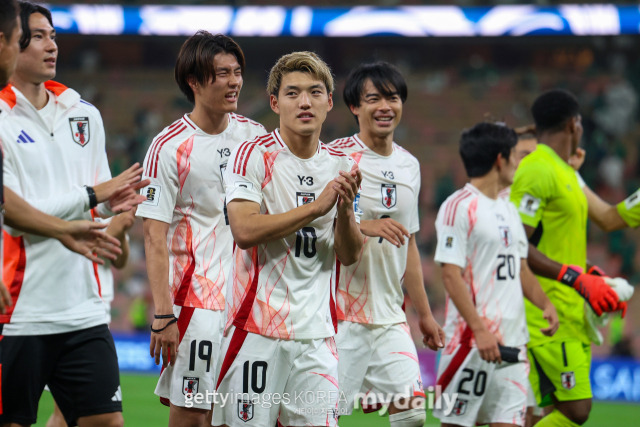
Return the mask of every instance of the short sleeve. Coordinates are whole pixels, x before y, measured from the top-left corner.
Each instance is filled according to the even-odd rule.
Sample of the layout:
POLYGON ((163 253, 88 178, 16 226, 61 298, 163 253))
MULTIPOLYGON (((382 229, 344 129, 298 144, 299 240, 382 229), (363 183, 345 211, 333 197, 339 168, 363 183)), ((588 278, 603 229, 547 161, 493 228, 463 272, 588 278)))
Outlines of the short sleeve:
POLYGON ((242 199, 252 201, 261 205, 262 199, 262 185, 265 175, 265 165, 262 154, 256 143, 250 142, 246 142, 236 147, 232 152, 228 162, 224 177, 227 203, 236 199, 242 199))
POLYGON ((616 206, 618 212, 622 219, 626 222, 628 226, 635 228, 640 226, 640 188, 637 191, 616 206))
POLYGON ((177 163, 172 160, 172 150, 167 147, 163 147, 158 154, 152 153, 154 145, 152 144, 146 157, 144 163, 144 171, 143 179, 148 179, 152 182, 141 190, 141 194, 146 196, 146 200, 139 205, 136 214, 139 217, 154 219, 160 221, 171 224, 176 203, 179 185, 177 163), (154 162, 154 155, 158 157, 154 162))
POLYGON ((517 209, 523 224, 533 227, 537 227, 555 186, 551 170, 547 168, 540 170, 541 162, 524 162, 528 159, 525 158, 516 172, 513 184, 511 187, 510 199, 517 209))
POLYGON ((466 268, 468 232, 468 225, 467 210, 456 204, 454 198, 449 198, 440 208, 436 221, 437 243, 434 261, 444 264, 453 264, 462 268, 466 268))
POLYGON ((518 251, 520 258, 528 258, 528 254, 529 244, 524 227, 520 218, 513 204, 509 203, 509 207, 513 218, 514 228, 514 235, 517 246, 518 251))

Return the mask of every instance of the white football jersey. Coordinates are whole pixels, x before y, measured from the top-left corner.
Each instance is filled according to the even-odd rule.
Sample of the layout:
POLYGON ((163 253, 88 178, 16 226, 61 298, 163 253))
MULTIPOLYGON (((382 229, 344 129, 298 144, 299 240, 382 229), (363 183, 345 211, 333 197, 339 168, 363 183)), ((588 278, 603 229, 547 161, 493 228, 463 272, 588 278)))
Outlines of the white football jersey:
MULTIPOLYGON (((333 275, 336 256, 334 252, 334 221, 337 211, 335 205, 329 213, 314 220, 298 231, 278 240, 260 244, 247 250, 235 248, 231 287, 228 291, 228 313, 227 330, 232 325, 249 332, 281 339, 315 339, 333 336, 337 323, 334 292, 335 281, 333 275)), ((277 131, 242 144, 233 151, 225 176, 227 200, 242 199, 259 203, 261 215, 284 213, 304 204, 312 202, 341 171, 349 171, 353 163, 347 156, 332 149, 319 142, 316 154, 308 159, 301 159, 292 154, 277 131)))
MULTIPOLYGON (((350 266, 343 266, 338 263, 339 277, 337 293, 338 319, 347 321, 380 325, 406 322, 406 317, 402 308, 404 300, 402 284, 406 268, 408 247, 406 243, 399 248, 382 238, 365 237, 364 247, 360 261, 350 266)), ((418 202, 421 180, 419 163, 416 158, 397 144, 393 143, 393 153, 389 156, 382 156, 369 149, 357 135, 333 141, 329 146, 347 154, 357 162, 363 176, 358 206, 361 212, 361 220, 371 220, 389 217, 399 222, 412 234, 419 230, 418 202)))
MULTIPOLYGON (((490 199, 471 184, 467 185, 451 195, 440 207, 436 221, 436 228, 438 240, 435 257, 435 262, 458 265, 463 271, 463 277, 479 315, 483 318, 490 332, 502 338, 504 344, 508 346, 526 345, 528 338, 520 276, 521 258, 527 258, 528 244, 524 229, 516 209, 509 201, 502 198, 490 199)), ((455 306, 447 297, 446 317, 444 329, 446 336, 445 354, 454 351, 461 341, 472 336, 466 323, 455 306)))
POLYGON ((145 158, 143 179, 149 179, 152 183, 141 191, 148 199, 138 207, 136 216, 149 218, 170 224, 167 240, 169 255, 169 283, 174 305, 224 311, 225 303, 225 286, 232 257, 233 241, 226 213, 223 173, 232 150, 240 143, 267 132, 263 126, 242 116, 229 113, 229 124, 222 133, 215 135, 206 134, 186 115, 162 131, 153 141, 145 158))

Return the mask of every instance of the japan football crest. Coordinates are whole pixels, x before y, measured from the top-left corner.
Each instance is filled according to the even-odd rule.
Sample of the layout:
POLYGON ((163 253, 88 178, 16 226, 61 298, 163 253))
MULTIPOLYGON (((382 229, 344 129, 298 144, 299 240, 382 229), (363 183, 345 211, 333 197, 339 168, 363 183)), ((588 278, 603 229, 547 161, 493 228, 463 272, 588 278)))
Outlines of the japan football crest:
POLYGON ((382 203, 385 208, 390 209, 396 205, 397 197, 396 184, 381 184, 381 189, 382 203))
POLYGON ((195 377, 183 377, 183 394, 186 395, 192 395, 197 394, 198 390, 198 388, 199 378, 195 377))
POLYGON ((238 416, 243 422, 247 422, 253 418, 253 403, 248 400, 238 400, 238 406, 237 410, 238 412, 238 416))
POLYGON ((297 203, 297 207, 313 202, 315 199, 315 193, 305 192, 296 192, 297 203))
POLYGON ((452 414, 460 416, 465 414, 467 407, 468 401, 466 400, 460 399, 456 399, 452 412, 452 414))
POLYGON ((499 230, 500 236, 503 244, 507 249, 512 243, 512 236, 510 230, 508 226, 499 226, 499 230))
POLYGON ((571 372, 562 372, 561 375, 561 382, 562 386, 566 389, 570 389, 574 388, 576 384, 575 379, 575 375, 573 371, 569 371, 571 372))
POLYGON ((79 145, 84 147, 88 143, 90 138, 89 125, 89 117, 74 117, 69 119, 70 127, 73 140, 79 145))

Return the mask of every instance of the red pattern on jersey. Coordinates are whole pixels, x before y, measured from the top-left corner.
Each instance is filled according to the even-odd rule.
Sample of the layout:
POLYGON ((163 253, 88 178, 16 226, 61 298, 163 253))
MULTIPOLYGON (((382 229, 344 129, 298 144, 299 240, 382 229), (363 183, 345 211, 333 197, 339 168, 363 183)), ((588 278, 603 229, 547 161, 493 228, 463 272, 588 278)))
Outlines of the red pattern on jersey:
POLYGON ((264 284, 266 301, 255 299, 251 312, 246 324, 246 329, 257 334, 269 336, 275 336, 284 339, 293 338, 294 330, 287 330, 286 320, 290 312, 289 289, 285 282, 280 285, 286 287, 285 298, 279 308, 275 309, 272 306, 271 295, 278 284, 283 275, 290 252, 289 249, 286 255, 274 266, 267 276, 266 283, 264 284))
POLYGON ((193 135, 181 144, 177 150, 176 158, 177 162, 177 167, 179 182, 179 190, 182 194, 182 190, 188 175, 190 171, 190 157, 193 147, 193 143, 195 135, 193 135))
POLYGON ((325 344, 329 349, 331 353, 335 358, 337 360, 339 360, 339 356, 337 346, 334 337, 326 337, 324 341, 325 344))
POLYGON ((445 225, 449 226, 453 226, 454 224, 457 208, 460 202, 470 196, 472 196, 470 192, 466 190, 462 190, 461 192, 448 203, 445 213, 445 225))
MULTIPOLYGON (((174 299, 173 304, 180 306, 189 306, 193 304, 187 301, 192 301, 195 296, 192 291, 191 286, 192 279, 195 268, 195 259, 193 247, 193 231, 190 222, 190 214, 194 207, 193 203, 186 212, 182 212, 183 216, 179 223, 171 240, 171 249, 174 255, 174 273, 173 282, 171 288, 174 299)), ((203 306, 196 304, 196 306, 203 306)))
POLYGON ((282 152, 282 150, 276 150, 278 151, 268 152, 268 151, 263 154, 264 165, 265 169, 265 175, 262 183, 260 188, 264 189, 272 179, 273 176, 274 164, 278 154, 282 152))
POLYGON ((26 254, 23 237, 16 237, 9 235, 6 231, 2 231, 3 235, 4 254, 3 277, 3 282, 8 285, 8 289, 11 296, 12 305, 6 308, 5 314, 0 314, 0 323, 10 323, 11 317, 18 301, 24 278, 26 266, 26 254))
POLYGON ((152 143, 147 160, 145 175, 150 177, 157 178, 157 167, 159 160, 160 150, 166 142, 186 129, 186 127, 182 120, 178 120, 169 127, 166 133, 156 138, 152 143))
MULTIPOLYGON (((345 309, 339 311, 338 316, 339 320, 345 320, 360 323, 372 323, 372 314, 366 311, 369 295, 368 278, 366 272, 361 290, 357 294, 351 290, 353 275, 357 271, 362 260, 362 255, 365 245, 363 245, 361 251, 360 257, 357 263, 358 265, 352 270, 353 274, 344 278, 346 283, 343 289, 338 288, 337 293, 338 305, 345 309)), ((364 244, 369 239, 368 237, 365 237, 364 244)), ((340 275, 340 271, 337 271, 336 275, 340 275)))

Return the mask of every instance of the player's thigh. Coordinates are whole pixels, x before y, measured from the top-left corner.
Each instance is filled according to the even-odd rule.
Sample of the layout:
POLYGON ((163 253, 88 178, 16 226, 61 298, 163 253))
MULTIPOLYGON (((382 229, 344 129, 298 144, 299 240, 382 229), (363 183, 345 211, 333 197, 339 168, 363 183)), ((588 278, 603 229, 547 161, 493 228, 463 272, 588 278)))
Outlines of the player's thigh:
POLYGON ((491 377, 496 365, 483 361, 476 348, 471 348, 461 345, 454 349, 452 353, 441 355, 438 367, 438 378, 436 391, 438 395, 433 413, 442 423, 465 426, 475 426, 475 421, 487 396, 491 396, 492 391, 487 387, 491 382, 491 377))
POLYGON ((333 337, 328 338, 298 341, 296 346, 291 348, 292 366, 285 389, 285 395, 291 397, 281 405, 279 422, 283 425, 288 426, 337 426, 339 405, 338 356, 337 348, 333 337))
POLYGON ((295 341, 274 339, 251 333, 232 327, 222 341, 220 361, 217 371, 218 379, 212 421, 214 426, 225 425, 232 427, 239 426, 272 426, 277 422, 280 406, 285 398, 284 390, 292 365, 291 357, 288 348, 295 341))
POLYGON ((56 340, 57 335, 45 335, 43 336, 4 336, 0 342, 0 371, 1 375, 0 396, 3 411, 0 415, 0 425, 13 422, 22 425, 30 425, 36 422, 38 403, 43 390, 48 379, 54 370, 55 362, 58 358, 56 340))
MULTIPOLYGON (((55 370, 48 383, 54 398, 69 425, 73 425, 82 417, 122 412, 122 395, 120 387, 118 362, 113 338, 107 326, 103 324, 90 328, 68 333, 63 345, 61 355, 56 366, 55 370)), ((106 419, 116 417, 116 415, 106 415, 106 419)))
POLYGON ((420 402, 415 399, 408 399, 414 397, 425 398, 420 371, 420 367, 416 348, 409 331, 409 326, 405 323, 385 326, 374 331, 376 335, 369 366, 365 378, 363 390, 371 390, 366 396, 375 396, 381 403, 386 404, 395 401, 395 410, 411 409, 410 404, 420 402))
MULTIPOLYGON (((487 396, 478 414, 477 423, 502 424, 523 426, 525 421, 527 400, 528 364, 523 362, 519 363, 508 363, 504 362, 496 366, 491 376, 485 392, 487 396)), ((524 346, 520 351, 525 351, 524 346)))
POLYGON ((113 413, 108 413, 96 415, 87 416, 79 418, 77 423, 78 427, 119 427, 124 426, 124 420, 121 412, 115 412, 113 413))
POLYGON ((368 326, 358 323, 342 321, 338 323, 338 332, 335 338, 336 345, 338 349, 339 359, 338 363, 340 394, 339 405, 340 415, 349 415, 352 413, 357 395, 361 390, 373 350, 373 334, 368 326))
POLYGON ((530 376, 531 384, 537 399, 542 407, 552 403, 551 394, 558 402, 592 399, 592 394, 589 375, 591 362, 591 354, 590 347, 577 340, 552 342, 531 348, 528 353, 531 361, 531 372, 530 376))
POLYGON ((220 353, 221 338, 224 321, 224 312, 203 309, 183 307, 181 311, 192 310, 188 323, 184 327, 184 335, 179 345, 175 363, 166 367, 161 373, 155 393, 162 398, 169 399, 170 403, 175 407, 191 408, 207 410, 211 409, 215 387, 215 371, 220 353))

